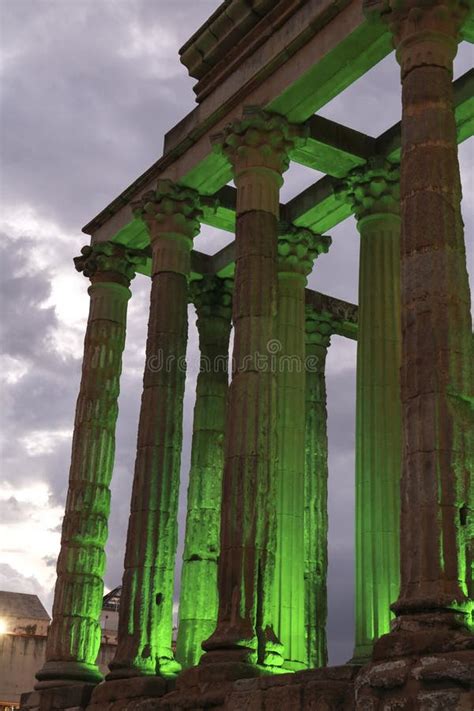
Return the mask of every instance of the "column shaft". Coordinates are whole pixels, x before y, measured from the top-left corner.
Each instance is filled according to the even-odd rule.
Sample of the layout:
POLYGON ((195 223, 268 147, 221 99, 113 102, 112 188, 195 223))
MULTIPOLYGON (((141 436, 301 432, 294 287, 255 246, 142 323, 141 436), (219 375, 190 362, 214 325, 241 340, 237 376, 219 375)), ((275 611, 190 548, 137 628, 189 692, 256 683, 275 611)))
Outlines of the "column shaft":
POLYGON ((162 676, 173 675, 179 667, 172 656, 172 618, 175 562, 177 539, 177 518, 182 438, 182 425, 187 327, 188 281, 192 238, 198 229, 195 192, 179 188, 168 181, 160 181, 156 192, 146 196, 136 206, 135 213, 143 218, 150 232, 153 263, 144 384, 139 422, 136 458, 122 587, 117 649, 108 678, 158 674, 162 676))
POLYGON ((322 667, 327 665, 327 646, 326 631, 327 609, 328 519, 327 501, 328 491, 328 451, 325 367, 327 351, 329 344, 330 325, 321 318, 311 309, 307 309, 306 364, 305 446, 305 496, 304 519, 305 593, 306 652, 309 668, 322 667))
POLYGON ((304 275, 283 271, 279 273, 278 290, 277 343, 279 347, 277 381, 278 416, 277 429, 277 502, 277 537, 275 608, 275 631, 284 648, 285 667, 291 669, 304 668, 306 662, 305 633, 304 546, 304 428, 305 406, 304 338, 305 308, 304 293, 306 280, 304 275))
POLYGON ((218 603, 217 592, 217 567, 218 561, 222 489, 223 453, 226 402, 228 387, 228 356, 230 329, 232 281, 209 277, 192 284, 192 297, 197 311, 201 367, 197 378, 191 459, 187 504, 187 518, 180 593, 179 619, 176 656, 183 667, 189 667, 198 663, 202 654, 202 642, 210 636, 216 627, 218 603))
POLYGON ((399 526, 401 459, 401 412, 399 372, 400 364, 400 256, 399 175, 398 167, 378 157, 372 157, 364 167, 355 170, 345 178, 345 198, 351 202, 356 216, 361 239, 359 273, 359 312, 357 354, 356 432, 355 609, 355 642, 354 661, 364 662, 370 657, 374 640, 389 631, 391 618, 390 605, 397 598, 399 587, 399 526))
POLYGON ((305 499, 305 296, 306 275, 311 272, 314 259, 319 253, 328 251, 331 240, 306 229, 283 223, 280 227, 280 235, 278 243, 278 307, 276 321, 276 334, 275 351, 279 350, 277 362, 277 451, 276 466, 277 496, 276 500, 277 526, 275 584, 274 604, 275 608, 275 632, 284 648, 284 668, 297 670, 307 667, 305 619, 305 529, 304 525, 305 499))
POLYGON ((465 526, 472 504, 469 478, 471 474, 474 448, 472 399, 474 391, 470 297, 460 203, 461 191, 451 77, 458 32, 465 8, 463 3, 454 1, 443 4, 436 2, 414 14, 406 4, 393 16, 398 58, 402 66, 401 259, 402 354, 401 376, 404 448, 402 484, 401 537, 402 542, 401 593, 395 608, 398 614, 421 611, 466 610, 465 526))
POLYGON ((237 193, 236 262, 233 314, 234 332, 233 377, 230 387, 225 439, 225 454, 219 571, 219 609, 217 630, 203 646, 208 651, 207 660, 243 662, 242 675, 249 673, 244 664, 257 662, 267 666, 282 663, 280 648, 273 629, 273 576, 275 557, 275 480, 276 380, 269 356, 274 335, 277 289, 277 251, 279 192, 289 148, 294 142, 291 129, 284 119, 253 110, 227 129, 220 143, 233 164, 237 193))
POLYGON ((226 430, 219 574, 219 613, 217 633, 223 635, 227 645, 247 650, 246 660, 257 661, 257 634, 263 634, 263 616, 270 614, 264 603, 270 586, 269 570, 274 565, 274 499, 273 464, 275 455, 276 395, 275 374, 257 364, 258 355, 267 356, 267 344, 273 339, 273 321, 276 304, 276 258, 277 220, 274 215, 259 210, 237 215, 236 242, 236 265, 233 315, 234 329, 234 372, 229 394, 229 404, 226 430))
POLYGON ((110 483, 113 469, 115 448, 115 429, 118 412, 119 383, 125 339, 127 304, 130 297, 129 284, 134 275, 131 253, 124 248, 108 244, 83 248, 83 256, 76 259, 76 267, 91 278, 89 315, 85 337, 81 384, 76 409, 68 490, 58 563, 52 622, 49 630, 45 664, 37 675, 39 686, 47 686, 57 680, 78 681, 99 681, 102 677, 96 664, 101 636, 99 619, 102 606, 105 553, 110 505, 110 483))
POLYGON ((401 413, 399 372, 400 364, 400 300, 399 281, 400 217, 394 214, 377 214, 360 219, 359 224, 361 239, 359 289, 359 315, 357 361, 356 432, 356 634, 354 658, 360 660, 369 658, 374 640, 389 631, 391 616, 390 605, 397 598, 399 589, 399 533, 401 454, 401 413))

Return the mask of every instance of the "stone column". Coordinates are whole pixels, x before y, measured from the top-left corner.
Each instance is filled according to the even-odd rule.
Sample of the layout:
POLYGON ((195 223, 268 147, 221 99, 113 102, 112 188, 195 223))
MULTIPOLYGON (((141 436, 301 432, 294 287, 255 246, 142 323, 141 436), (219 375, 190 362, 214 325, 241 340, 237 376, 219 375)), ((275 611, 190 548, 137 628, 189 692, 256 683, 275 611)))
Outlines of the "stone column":
POLYGON ((272 587, 275 552, 275 530, 276 378, 271 363, 277 293, 277 247, 280 185, 283 173, 288 166, 288 153, 297 140, 299 129, 288 124, 284 118, 255 109, 244 112, 244 118, 231 124, 219 139, 222 149, 232 163, 237 190, 236 265, 233 311, 234 334, 233 377, 230 387, 225 439, 225 456, 218 583, 219 589, 219 606, 217 630, 203 645, 207 652, 202 662, 232 663, 232 674, 250 675, 255 663, 270 666, 282 663, 281 647, 274 634, 272 587))
POLYGON ((327 645, 326 632, 327 610, 328 518, 327 502, 328 492, 328 457, 327 408, 325 366, 332 328, 329 319, 322 314, 315 311, 313 307, 306 306, 306 372, 305 441, 305 494, 304 517, 305 597, 306 654, 309 668, 323 667, 327 665, 327 645))
POLYGON ((137 252, 114 243, 100 243, 82 248, 82 255, 74 260, 77 269, 90 279, 90 310, 85 338, 81 385, 76 407, 68 490, 57 569, 52 622, 49 629, 45 663, 37 674, 38 688, 69 682, 96 682, 102 679, 96 663, 101 637, 99 620, 102 607, 105 553, 110 505, 110 483, 113 469, 115 448, 115 430, 118 408, 119 385, 125 339, 127 306, 130 295, 129 285, 135 274, 135 265, 146 260, 137 252))
POLYGON ((126 549, 120 608, 117 652, 110 666, 109 679, 147 675, 169 676, 180 668, 174 660, 171 648, 174 575, 177 538, 177 516, 182 438, 182 424, 187 332, 188 283, 192 242, 199 229, 199 202, 197 193, 166 180, 159 180, 156 191, 147 194, 133 206, 135 215, 141 217, 149 231, 152 253, 152 279, 144 383, 139 423, 136 459, 126 549))
POLYGON ((400 256, 399 173, 397 166, 389 164, 382 159, 374 158, 367 165, 352 172, 345 181, 346 199, 351 202, 360 235, 359 292, 359 318, 357 352, 356 437, 356 468, 355 619, 356 623, 354 661, 365 661, 370 657, 374 640, 389 631, 391 615, 390 606, 397 596, 399 589, 399 536, 401 453, 400 354, 400 256))
POLYGON ((474 389, 470 297, 460 205, 461 192, 452 91, 452 70, 461 24, 467 12, 467 4, 458 0, 434 1, 427 3, 403 0, 383 4, 393 34, 402 80, 401 236, 401 292, 402 338, 401 385, 404 449, 401 492, 401 592, 393 608, 398 617, 394 628, 409 637, 417 625, 425 629, 424 643, 434 639, 440 644, 441 627, 468 622, 469 604, 467 600, 465 534, 468 515, 472 508, 470 481, 474 451, 474 422, 472 404, 474 389))
POLYGON ((275 632, 284 649, 284 667, 293 670, 305 668, 307 664, 305 633, 305 534, 304 525, 305 491, 305 290, 307 275, 311 272, 314 260, 320 253, 329 251, 330 238, 318 235, 307 229, 282 223, 278 243, 278 295, 277 299, 276 340, 271 348, 277 354, 277 396, 276 519, 277 530, 274 603, 275 607, 275 632))
POLYGON ((196 388, 190 473, 188 490, 186 531, 181 578, 179 616, 176 658, 184 668, 193 666, 198 663, 202 654, 201 643, 210 636, 216 627, 218 602, 217 595, 217 566, 218 562, 223 468, 224 459, 223 446, 226 402, 228 387, 228 359, 233 281, 215 276, 210 276, 191 283, 191 298, 196 308, 201 362, 196 388))

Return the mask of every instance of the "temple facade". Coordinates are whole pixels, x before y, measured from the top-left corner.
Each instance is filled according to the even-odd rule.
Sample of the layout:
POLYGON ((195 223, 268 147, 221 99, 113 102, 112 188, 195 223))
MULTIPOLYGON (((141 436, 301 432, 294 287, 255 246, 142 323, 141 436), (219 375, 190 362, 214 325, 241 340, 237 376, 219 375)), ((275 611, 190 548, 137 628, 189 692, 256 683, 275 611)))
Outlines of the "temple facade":
POLYGON ((89 282, 90 306, 52 619, 44 662, 34 691, 23 695, 22 709, 103 711, 180 709, 355 709, 362 711, 471 709, 474 682, 472 476, 474 468, 474 355, 457 145, 473 133, 473 72, 451 81, 458 41, 474 39, 474 5, 466 0, 226 0, 181 49, 181 60, 195 79, 197 107, 165 136, 164 155, 83 229, 92 239, 74 262, 89 282), (328 483, 326 357, 333 334, 357 340, 355 592, 356 625, 353 658, 339 668, 326 666, 328 483), (152 278, 142 396, 121 593, 116 652, 104 680, 97 664, 117 408, 131 282, 138 271, 152 278), (402 121, 376 139, 319 117, 316 111, 394 49, 401 69, 402 121), (196 307, 201 363, 196 389, 177 641, 172 641, 188 304, 196 307), (332 244, 328 230, 354 214, 360 241, 359 301, 356 306, 308 289, 306 279, 332 244), (322 172, 326 176, 284 205, 279 191, 291 160, 322 172), (192 249, 203 223, 235 233, 234 242, 211 257, 192 249))

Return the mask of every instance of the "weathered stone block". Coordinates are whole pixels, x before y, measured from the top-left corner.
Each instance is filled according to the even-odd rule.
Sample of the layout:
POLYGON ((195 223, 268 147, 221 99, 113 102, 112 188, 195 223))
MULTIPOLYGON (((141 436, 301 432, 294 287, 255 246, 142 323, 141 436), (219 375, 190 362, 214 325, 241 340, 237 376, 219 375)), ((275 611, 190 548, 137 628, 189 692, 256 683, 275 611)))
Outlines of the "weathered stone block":
POLYGON ((399 660, 376 665, 372 667, 365 676, 365 680, 370 686, 378 688, 391 688, 403 685, 407 677, 409 668, 409 662, 405 660, 399 660))
POLYGON ((474 684, 474 655, 470 655, 470 659, 461 660, 447 656, 440 656, 424 657, 420 659, 418 664, 412 669, 412 674, 417 680, 434 681, 439 681, 450 680, 457 681, 463 684, 474 684))
POLYGON ((285 709, 287 711, 298 711, 301 709, 302 695, 302 688, 298 685, 293 685, 289 686, 280 686, 266 690, 264 707, 265 711, 273 711, 279 708, 285 709))
POLYGON ((429 691, 424 691, 419 693, 417 697, 419 711, 469 711, 473 706, 460 706, 460 692, 453 690, 444 690, 438 691, 431 690, 429 691))
POLYGON ((264 699, 264 691, 259 690, 248 692, 233 692, 227 699, 225 707, 227 711, 264 711, 264 699))
POLYGON ((111 680, 97 686, 92 695, 91 701, 96 704, 105 703, 111 701, 141 697, 161 697, 167 690, 167 685, 165 679, 155 676, 139 677, 124 679, 111 680))

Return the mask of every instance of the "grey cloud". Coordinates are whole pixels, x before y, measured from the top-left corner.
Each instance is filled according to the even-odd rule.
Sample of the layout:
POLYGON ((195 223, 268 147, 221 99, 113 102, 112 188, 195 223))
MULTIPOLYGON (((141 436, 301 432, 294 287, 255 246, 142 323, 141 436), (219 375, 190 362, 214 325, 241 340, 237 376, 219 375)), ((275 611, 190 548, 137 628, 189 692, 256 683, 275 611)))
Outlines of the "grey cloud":
POLYGON ((2 5, 4 51, 7 57, 7 70, 3 83, 3 132, 5 136, 3 166, 9 182, 4 187, 5 199, 13 204, 34 203, 45 214, 70 229, 78 229, 161 154, 164 133, 186 112, 193 108, 192 83, 177 58, 177 50, 190 32, 216 8, 217 2, 151 3, 147 0, 112 2, 64 2, 60 0, 20 0, 2 5), (153 57, 145 51, 143 37, 153 38, 152 32, 157 32, 155 50, 163 74, 158 77, 151 71, 153 57), (135 52, 131 52, 131 39, 134 26, 139 33, 135 52))
POLYGON ((6 591, 27 593, 32 594, 43 595, 42 603, 44 603, 44 592, 37 579, 33 576, 24 575, 9 565, 4 563, 0 563, 0 590, 6 591))

